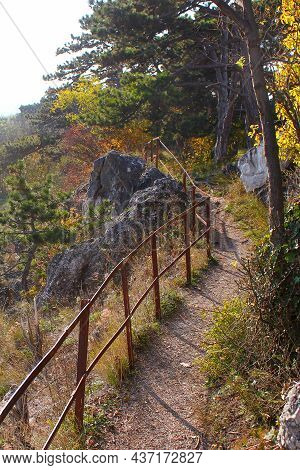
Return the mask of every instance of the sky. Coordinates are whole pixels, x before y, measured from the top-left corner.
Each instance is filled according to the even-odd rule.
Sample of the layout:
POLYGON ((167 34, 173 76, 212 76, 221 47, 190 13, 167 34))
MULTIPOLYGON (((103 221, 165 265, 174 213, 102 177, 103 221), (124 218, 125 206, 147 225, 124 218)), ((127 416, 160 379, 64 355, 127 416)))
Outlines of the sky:
POLYGON ((45 69, 50 73, 55 71, 57 64, 65 61, 69 56, 56 56, 56 50, 70 40, 70 35, 80 33, 79 19, 90 11, 87 0, 0 0, 0 62, 1 66, 0 79, 0 116, 6 116, 18 112, 18 108, 22 105, 38 102, 51 83, 44 81, 42 77, 46 74, 45 69), (30 46, 26 42, 17 29, 16 24, 30 46), (3 7, 7 10, 12 20, 8 16, 3 7), (34 53, 29 49, 33 49, 34 53))

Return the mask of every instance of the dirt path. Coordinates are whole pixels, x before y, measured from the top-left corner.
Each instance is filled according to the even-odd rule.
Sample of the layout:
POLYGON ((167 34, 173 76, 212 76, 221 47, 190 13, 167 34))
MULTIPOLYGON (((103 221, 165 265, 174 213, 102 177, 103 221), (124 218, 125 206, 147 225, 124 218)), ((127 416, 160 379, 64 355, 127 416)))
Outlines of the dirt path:
MULTIPOLYGON (((199 346, 208 321, 202 318, 201 312, 204 310, 209 312, 225 300, 233 297, 239 291, 236 282, 239 274, 235 263, 247 253, 247 241, 230 219, 226 225, 217 219, 214 254, 219 263, 210 268, 196 288, 184 289, 185 305, 181 312, 162 325, 162 334, 154 338, 150 347, 137 358, 136 372, 128 387, 121 391, 121 402, 120 409, 114 419, 113 425, 114 431, 106 434, 106 449, 194 449, 198 446, 205 449, 208 445, 202 432, 201 425, 197 420, 196 405, 204 388, 201 382, 201 374, 192 361, 203 353, 199 346)), ((224 218, 224 211, 219 214, 224 218)))

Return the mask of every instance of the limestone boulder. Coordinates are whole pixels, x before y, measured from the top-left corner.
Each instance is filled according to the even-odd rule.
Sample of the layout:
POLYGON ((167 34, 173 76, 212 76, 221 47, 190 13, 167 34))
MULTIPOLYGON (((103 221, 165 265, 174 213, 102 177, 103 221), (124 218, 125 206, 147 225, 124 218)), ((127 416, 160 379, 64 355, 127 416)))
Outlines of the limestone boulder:
POLYGON ((260 145, 251 149, 240 158, 237 163, 237 166, 240 173, 240 178, 247 192, 251 192, 263 187, 266 183, 268 179, 268 175, 265 156, 264 155, 264 147, 262 142, 260 145))
POLYGON ((128 203, 130 198, 137 188, 141 176, 145 170, 145 161, 139 158, 123 154, 116 151, 111 151, 106 155, 102 156, 95 161, 93 170, 91 174, 87 195, 87 203, 95 206, 99 205, 105 200, 109 200, 112 204, 116 214, 120 214, 124 209, 128 203))
POLYGON ((288 393, 286 398, 286 402, 280 417, 280 426, 278 436, 278 442, 281 447, 285 449, 292 450, 300 450, 300 381, 292 386, 288 393))
POLYGON ((97 205, 106 198, 114 205, 115 211, 111 221, 105 225, 101 235, 73 246, 54 257, 48 266, 46 286, 38 295, 37 300, 39 306, 48 302, 57 301, 61 303, 68 303, 80 295, 90 295, 104 279, 105 275, 147 235, 164 223, 167 219, 182 211, 187 207, 188 199, 181 185, 155 168, 146 168, 143 160, 115 152, 111 152, 96 161, 89 185, 88 196, 89 204, 97 205))

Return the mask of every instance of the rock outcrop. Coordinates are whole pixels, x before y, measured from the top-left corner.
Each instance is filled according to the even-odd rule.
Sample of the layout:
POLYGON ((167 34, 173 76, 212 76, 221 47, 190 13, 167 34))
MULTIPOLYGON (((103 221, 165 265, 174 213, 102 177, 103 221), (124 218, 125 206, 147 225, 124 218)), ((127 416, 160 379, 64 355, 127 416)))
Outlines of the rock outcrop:
POLYGON ((280 417, 280 426, 278 436, 278 442, 281 447, 285 449, 292 450, 300 450, 300 381, 292 387, 287 395, 286 403, 283 409, 283 411, 280 417))
POLYGON ((97 159, 94 163, 94 167, 91 176, 87 196, 88 202, 96 206, 100 204, 105 200, 109 200, 113 205, 116 213, 120 214, 124 209, 128 203, 130 198, 137 188, 138 181, 145 169, 145 163, 143 159, 121 154, 116 151, 111 151, 106 155, 97 159))
POLYGON ((144 160, 113 151, 95 161, 88 191, 88 203, 96 206, 106 199, 113 204, 115 217, 106 227, 102 235, 71 247, 53 258, 48 267, 46 286, 37 299, 39 305, 49 301, 56 300, 66 303, 81 293, 90 293, 94 291, 114 265, 130 252, 145 236, 163 223, 168 218, 175 214, 183 211, 187 204, 187 197, 181 185, 155 168, 146 168, 144 160))
POLYGON ((127 206, 132 196, 136 191, 147 188, 153 185, 155 181, 166 177, 157 168, 150 168, 146 169, 146 165, 144 160, 137 157, 122 154, 116 151, 111 151, 106 155, 99 158, 94 162, 94 167, 91 176, 89 186, 87 193, 87 203, 96 206, 107 200, 112 203, 114 215, 119 215, 127 206))
POLYGON ((240 173, 240 177, 242 181, 247 192, 254 191, 258 189, 263 187, 266 183, 268 179, 268 175, 265 156, 264 155, 264 147, 262 142, 258 147, 254 147, 251 149, 240 158, 237 163, 237 166, 240 173))

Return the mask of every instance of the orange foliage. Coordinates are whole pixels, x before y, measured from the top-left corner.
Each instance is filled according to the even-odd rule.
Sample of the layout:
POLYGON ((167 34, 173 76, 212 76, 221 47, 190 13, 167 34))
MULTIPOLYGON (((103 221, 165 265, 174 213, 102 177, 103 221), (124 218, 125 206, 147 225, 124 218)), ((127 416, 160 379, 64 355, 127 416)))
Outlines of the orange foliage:
POLYGON ((142 153, 143 147, 146 141, 150 140, 150 136, 145 130, 147 124, 143 122, 137 123, 133 122, 121 128, 102 128, 95 126, 91 128, 86 127, 82 124, 77 124, 69 128, 65 133, 61 143, 63 148, 68 156, 77 158, 84 161, 91 162, 111 150, 116 150, 127 153, 142 153))
POLYGON ((70 157, 64 157, 59 164, 59 172, 60 184, 61 188, 65 191, 72 191, 77 188, 80 184, 85 183, 88 181, 90 173, 92 170, 92 162, 84 162, 78 159, 73 159, 70 157))
POLYGON ((65 133, 61 142, 62 147, 66 153, 66 157, 62 158, 58 165, 57 171, 61 189, 67 191, 72 191, 81 184, 87 181, 92 168, 92 162, 102 155, 112 150, 116 150, 126 153, 134 153, 141 154, 146 141, 150 140, 150 136, 146 131, 147 123, 143 122, 132 122, 120 129, 114 128, 101 128, 97 126, 87 127, 82 124, 76 124, 70 127, 65 133))
POLYGON ((100 128, 96 131, 99 136, 99 145, 103 154, 113 149, 116 150, 127 153, 136 153, 141 154, 143 150, 145 143, 151 139, 150 134, 145 130, 148 125, 144 122, 132 122, 120 129, 116 128, 100 128))
POLYGON ((82 124, 76 124, 67 129, 64 134, 63 138, 61 142, 62 147, 67 154, 72 157, 78 158, 85 161, 94 161, 100 155, 101 151, 99 147, 99 138, 95 134, 92 129, 86 127, 82 124))

